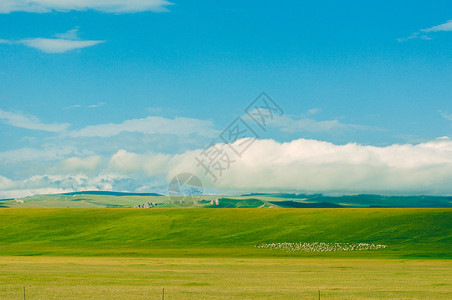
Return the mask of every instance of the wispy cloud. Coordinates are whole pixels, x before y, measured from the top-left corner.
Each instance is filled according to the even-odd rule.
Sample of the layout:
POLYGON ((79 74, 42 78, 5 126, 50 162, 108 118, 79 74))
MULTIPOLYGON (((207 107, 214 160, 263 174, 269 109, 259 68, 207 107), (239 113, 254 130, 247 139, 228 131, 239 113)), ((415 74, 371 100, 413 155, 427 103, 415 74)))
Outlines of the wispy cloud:
POLYGON ((431 38, 425 34, 424 34, 421 32, 416 32, 405 38, 397 38, 397 41, 400 42, 405 42, 409 40, 415 39, 430 40, 431 40, 431 38))
POLYGON ((87 108, 97 108, 105 105, 107 103, 101 102, 100 103, 91 105, 88 105, 87 108))
POLYGON ((416 32, 405 38, 398 38, 397 41, 402 42, 404 42, 413 39, 417 39, 430 40, 431 38, 428 34, 428 33, 437 32, 443 32, 452 31, 452 20, 449 20, 448 22, 428 28, 422 29, 416 32))
POLYGON ((320 108, 311 108, 313 109, 309 109, 307 113, 309 115, 314 115, 322 111, 321 110, 320 108))
POLYGON ((52 146, 48 145, 40 148, 23 148, 0 152, 0 162, 2 165, 9 164, 21 164, 26 161, 29 168, 32 162, 46 162, 50 161, 61 160, 72 155, 81 155, 80 151, 78 151, 75 147, 71 146, 63 145, 56 145, 52 146))
POLYGON ((55 37, 62 39, 76 40, 79 39, 78 33, 79 29, 79 27, 77 27, 75 28, 70 30, 64 33, 55 34, 55 37))
POLYGON ((37 49, 45 53, 53 54, 56 53, 63 53, 67 52, 71 50, 80 49, 89 47, 105 42, 103 41, 79 41, 59 39, 35 38, 33 39, 28 39, 20 40, 18 43, 25 45, 25 46, 37 49))
POLYGON ((69 106, 64 108, 65 110, 77 108, 96 108, 104 106, 106 103, 104 102, 100 102, 100 103, 89 105, 83 105, 77 104, 69 106))
POLYGON ((19 44, 42 51, 42 52, 50 54, 60 53, 64 53, 72 50, 85 48, 90 47, 105 42, 101 40, 80 40, 78 36, 78 27, 65 33, 54 35, 58 38, 32 38, 22 39, 17 41, 0 39, 0 43, 5 44, 11 44, 9 45, 19 44))
POLYGON ((109 163, 109 168, 110 170, 124 174, 139 173, 143 173, 148 176, 154 176, 164 174, 168 171, 168 164, 172 156, 167 154, 157 153, 139 154, 128 152, 124 150, 120 150, 112 156, 109 163))
POLYGON ((101 156, 92 156, 83 158, 77 157, 71 157, 62 161, 58 167, 63 171, 66 172, 92 172, 96 171, 99 167, 102 161, 102 160, 101 156))
POLYGON ((88 126, 82 129, 68 133, 70 137, 111 137, 126 132, 133 132, 147 134, 163 134, 183 136, 198 135, 208 137, 213 137, 219 133, 217 130, 213 129, 213 123, 208 120, 202 120, 190 118, 185 118, 179 117, 172 119, 156 116, 151 116, 144 118, 127 120, 121 123, 111 123, 88 126))
POLYGON ((452 113, 445 112, 440 110, 439 112, 442 117, 447 120, 452 121, 452 113))
POLYGON ((80 0, 2 0, 0 3, 0 13, 22 12, 41 13, 48 13, 54 11, 65 12, 72 11, 95 10, 110 13, 130 13, 144 11, 162 12, 167 10, 166 7, 173 4, 165 0, 92 0, 88 1, 80 0))
POLYGON ((321 111, 319 108, 314 108, 309 110, 299 118, 294 118, 287 115, 282 116, 269 121, 269 126, 277 128, 284 132, 288 132, 292 133, 299 132, 334 132, 346 130, 360 130, 369 129, 368 127, 361 125, 352 124, 344 123, 336 119, 328 120, 317 120, 312 117, 321 111))
POLYGON ((452 20, 449 20, 449 21, 443 24, 442 24, 425 29, 421 29, 422 32, 433 32, 448 31, 452 31, 452 20))
POLYGON ((10 112, 0 109, 0 122, 16 127, 21 128, 51 132, 61 132, 67 129, 70 124, 65 123, 61 123, 47 124, 40 121, 36 116, 23 114, 24 113, 10 112))

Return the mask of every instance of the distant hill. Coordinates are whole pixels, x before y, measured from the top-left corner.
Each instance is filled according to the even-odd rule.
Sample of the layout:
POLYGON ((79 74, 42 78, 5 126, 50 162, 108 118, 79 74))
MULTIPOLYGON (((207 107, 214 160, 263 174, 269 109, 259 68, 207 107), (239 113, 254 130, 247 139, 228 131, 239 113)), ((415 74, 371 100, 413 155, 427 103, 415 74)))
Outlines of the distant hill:
POLYGON ((245 194, 240 195, 246 197, 249 196, 271 196, 275 194, 269 193, 248 193, 246 194, 245 194))
POLYGON ((81 191, 83 192, 79 192, 63 193, 58 195, 98 195, 117 196, 163 196, 162 194, 152 193, 136 193, 124 192, 104 191, 81 191))
MULTIPOLYGON (((337 196, 327 196, 320 194, 304 194, 282 193, 270 193, 264 194, 254 193, 250 193, 245 196, 259 196, 280 199, 283 201, 291 201, 288 199, 293 199, 295 202, 304 201, 308 203, 325 203, 338 205, 338 207, 381 207, 404 208, 452 208, 452 196, 427 196, 423 195, 415 196, 387 196, 368 194, 349 195, 337 196)), ((298 207, 302 207, 304 205, 294 204, 298 207)))
POLYGON ((285 208, 343 208, 344 206, 332 203, 325 202, 315 203, 303 203, 295 201, 280 201, 276 202, 269 202, 271 203, 279 206, 285 208))
POLYGON ((147 202, 156 203, 158 208, 341 208, 370 208, 374 207, 389 208, 452 208, 452 196, 386 196, 365 194, 359 195, 327 196, 320 194, 266 193, 250 193, 239 196, 211 195, 200 195, 195 203, 183 197, 170 197, 155 193, 134 193, 107 191, 83 191, 70 193, 47 195, 37 195, 19 199, 8 199, 0 200, 0 208, 11 207, 57 207, 114 208, 131 208, 147 202))
POLYGON ((104 191, 86 191, 82 192, 78 192, 59 194, 36 195, 19 199, 13 199, 0 201, 0 207, 16 207, 53 208, 62 207, 69 208, 130 208, 142 203, 149 202, 163 204, 169 201, 169 198, 159 194, 153 193, 131 193, 104 191))

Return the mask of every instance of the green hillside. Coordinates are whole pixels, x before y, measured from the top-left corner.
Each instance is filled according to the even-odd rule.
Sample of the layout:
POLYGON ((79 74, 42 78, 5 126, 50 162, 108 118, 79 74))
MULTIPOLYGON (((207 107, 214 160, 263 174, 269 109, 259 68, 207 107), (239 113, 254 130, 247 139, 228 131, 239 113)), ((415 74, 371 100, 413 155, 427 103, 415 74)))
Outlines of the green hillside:
POLYGON ((88 193, 84 194, 78 193, 76 194, 39 195, 18 199, 11 199, 4 201, 0 201, 0 205, 4 207, 31 208, 29 207, 40 208, 50 207, 55 208, 61 207, 80 208, 129 208, 145 202, 152 202, 163 203, 169 199, 167 197, 159 196, 126 195, 119 196, 117 195, 101 195, 88 193))
POLYGON ((367 257, 399 257, 452 258, 452 209, 313 209, 131 209, 69 209, 65 208, 29 209, 15 209, 1 208, 0 213, 0 255, 112 256, 185 257, 199 256, 224 257, 320 256, 367 257), (386 249, 355 252, 338 252, 314 253, 298 252, 292 253, 256 248, 256 245, 276 242, 374 243, 387 245, 386 249))
POLYGON ((202 195, 197 198, 197 204, 182 197, 170 197, 152 193, 127 193, 103 191, 85 191, 64 194, 38 195, 17 199, 0 199, 0 207, 18 207, 55 208, 59 207, 76 208, 131 208, 147 202, 156 203, 163 208, 209 208, 213 207, 222 208, 266 208, 270 207, 297 208, 306 208, 371 207, 412 208, 452 208, 452 197, 444 196, 392 196, 370 195, 335 196, 326 196, 319 194, 269 194, 255 193, 244 195, 202 195), (211 201, 218 199, 220 203, 212 205, 211 201), (183 203, 178 202, 185 199, 183 203))

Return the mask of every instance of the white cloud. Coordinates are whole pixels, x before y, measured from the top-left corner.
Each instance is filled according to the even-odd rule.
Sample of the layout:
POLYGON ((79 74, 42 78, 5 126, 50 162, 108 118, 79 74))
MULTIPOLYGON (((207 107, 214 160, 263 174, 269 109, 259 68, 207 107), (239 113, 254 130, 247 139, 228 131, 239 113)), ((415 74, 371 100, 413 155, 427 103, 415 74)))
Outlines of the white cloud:
POLYGON ((128 152, 124 150, 120 150, 112 156, 109 165, 110 170, 122 173, 124 174, 142 172, 148 176, 154 176, 162 174, 165 174, 168 169, 168 164, 171 158, 171 156, 167 154, 153 154, 151 153, 142 155, 128 152))
POLYGON ((425 29, 421 29, 422 32, 433 32, 448 31, 452 31, 452 20, 449 20, 449 21, 443 24, 442 24, 425 29))
POLYGON ((313 109, 309 109, 307 113, 309 115, 314 115, 322 111, 321 110, 320 108, 311 108, 313 109))
POLYGON ((88 105, 87 108, 96 108, 104 106, 106 103, 102 102, 101 102, 97 104, 88 105))
POLYGON ((68 32, 63 33, 55 34, 55 37, 62 39, 75 40, 79 39, 78 33, 79 29, 77 26, 76 28, 66 31, 68 32))
POLYGON ((96 155, 97 156, 92 156, 83 158, 77 157, 73 157, 66 159, 60 163, 59 169, 60 169, 65 172, 92 172, 97 171, 100 165, 101 165, 102 159, 101 157, 96 155))
POLYGON ((452 121, 452 113, 442 112, 444 111, 439 111, 439 112, 443 118, 447 120, 452 121))
MULTIPOLYGON (((223 190, 252 191, 271 191, 356 194, 354 193, 452 195, 452 139, 446 137, 418 144, 396 144, 384 147, 369 146, 352 143, 344 145, 339 145, 317 140, 299 139, 284 143, 271 140, 257 140, 239 157, 231 152, 230 145, 218 144, 214 147, 227 151, 233 161, 215 183, 210 176, 206 175, 202 167, 198 167, 195 157, 202 158, 202 149, 172 155, 161 153, 136 153, 120 150, 110 156, 101 157, 96 155, 89 156, 78 154, 63 158, 54 168, 40 169, 39 174, 18 180, 13 180, 0 175, 0 198, 16 197, 46 191, 97 190, 142 191, 161 191, 165 184, 160 179, 165 176, 168 181, 177 174, 188 172, 197 174, 202 180, 205 187, 223 190), (148 186, 147 190, 143 190, 143 186, 148 186)), ((234 146, 243 141, 239 140, 234 146)))
MULTIPOLYGON (((295 132, 326 132, 348 130, 358 130, 367 129, 367 127, 361 125, 349 124, 343 123, 337 120, 328 120, 320 121, 307 117, 300 119, 295 119, 291 118, 286 115, 284 115, 268 122, 268 125, 279 128, 281 131, 294 133, 295 132)), ((307 114, 312 115, 318 112, 318 110, 310 110, 307 114)))
POLYGON ((80 40, 78 36, 78 28, 75 28, 64 33, 54 35, 58 38, 35 38, 23 39, 16 41, 0 40, 0 43, 13 45, 14 44, 21 44, 31 48, 33 48, 49 54, 64 53, 72 50, 85 48, 94 46, 101 43, 106 42, 99 40, 80 40))
POLYGON ((10 179, 0 175, 0 190, 8 190, 14 187, 14 181, 10 179))
POLYGON ((400 42, 405 42, 412 39, 418 39, 427 40, 431 40, 431 39, 428 35, 424 34, 421 32, 416 32, 405 38, 397 38, 397 41, 400 42))
POLYGON ((447 22, 439 25, 424 29, 422 29, 416 32, 405 38, 398 38, 397 41, 402 42, 404 42, 412 39, 416 39, 431 40, 431 37, 426 33, 437 32, 443 32, 452 31, 452 19, 447 22))
POLYGON ((37 13, 48 13, 54 11, 58 11, 63 12, 72 11, 95 10, 110 13, 130 13, 144 11, 152 11, 157 12, 166 11, 166 6, 171 5, 170 2, 163 0, 2 0, 0 3, 0 13, 9 13, 19 11, 37 13))
POLYGON ((3 191, 0 188, 0 199, 6 199, 21 198, 35 195, 50 194, 56 194, 72 192, 75 191, 71 189, 51 188, 37 188, 33 189, 19 189, 13 190, 15 189, 3 191))
POLYGON ((103 106, 107 103, 103 102, 101 102, 96 104, 86 105, 87 106, 83 105, 77 104, 69 106, 64 108, 66 110, 76 108, 98 108, 103 106))
POLYGON ((63 159, 69 155, 78 154, 76 149, 73 147, 62 145, 51 146, 43 147, 39 149, 35 148, 23 148, 0 152, 0 162, 3 164, 9 163, 30 162, 34 161, 39 162, 48 161, 59 160, 63 159))
POLYGON ((50 124, 42 123, 36 116, 30 115, 26 115, 22 113, 17 113, 5 111, 0 108, 0 122, 16 127, 21 128, 51 132, 61 132, 67 129, 70 124, 64 123, 58 123, 50 124))
POLYGON ((107 191, 112 190, 114 185, 115 186, 125 178, 117 175, 107 174, 101 174, 93 176, 88 176, 84 174, 70 175, 50 175, 37 175, 29 177, 25 179, 13 181, 13 180, 0 176, 0 199, 5 198, 16 198, 29 196, 37 194, 47 194, 64 193, 76 191, 93 191, 102 190, 107 191))
MULTIPOLYGON (((412 194, 422 193, 427 194, 443 194, 452 195, 452 140, 448 138, 443 138, 415 145, 408 144, 383 147, 366 146, 357 144, 335 145, 331 143, 314 140, 299 139, 288 143, 279 143, 273 140, 258 140, 239 158, 233 157, 237 161, 232 163, 230 169, 224 172, 215 185, 209 176, 205 176, 202 168, 196 167, 195 156, 200 156, 200 150, 174 156, 169 167, 168 179, 179 173, 188 172, 197 173, 203 180, 204 184, 227 190, 270 191, 295 191, 333 193, 357 193, 412 194)), ((228 147, 224 145, 216 145, 227 151, 228 147)))
POLYGON ((32 39, 24 39, 17 42, 31 48, 37 49, 45 53, 51 54, 60 53, 64 53, 72 50, 85 48, 93 46, 105 42, 103 41, 97 41, 91 40, 81 41, 61 39, 34 38, 32 39))
POLYGON ((118 124, 114 123, 96 125, 88 126, 79 130, 70 132, 68 136, 75 137, 109 137, 118 135, 124 132, 134 132, 146 134, 166 134, 182 136, 189 136, 194 134, 209 137, 214 137, 218 132, 213 129, 213 125, 211 121, 188 118, 181 118, 169 119, 162 117, 154 116, 150 116, 145 118, 128 120, 118 124))
POLYGON ((0 176, 0 198, 16 198, 30 196, 36 194, 59 193, 69 191, 63 188, 56 186, 51 182, 61 182, 59 178, 44 176, 33 176, 27 179, 14 181, 6 177, 0 176))

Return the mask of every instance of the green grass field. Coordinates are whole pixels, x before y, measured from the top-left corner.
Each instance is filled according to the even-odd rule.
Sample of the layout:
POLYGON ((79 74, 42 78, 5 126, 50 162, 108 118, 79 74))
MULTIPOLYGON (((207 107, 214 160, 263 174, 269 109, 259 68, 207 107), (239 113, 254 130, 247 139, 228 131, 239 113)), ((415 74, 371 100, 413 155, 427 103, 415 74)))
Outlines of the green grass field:
POLYGON ((147 258, 39 257, 0 257, 0 299, 23 299, 23 287, 26 286, 26 299, 162 299, 162 289, 165 288, 165 299, 318 299, 318 290, 321 294, 321 299, 450 299, 452 295, 452 276, 451 272, 452 264, 450 260, 389 259, 283 258, 275 259, 261 258, 257 259, 243 258, 147 258))
POLYGON ((101 195, 92 195, 88 194, 76 195, 64 195, 59 194, 55 195, 37 195, 21 199, 23 203, 13 200, 1 201, 0 204, 6 207, 19 208, 69 208, 129 208, 147 201, 152 202, 162 203, 169 200, 167 197, 151 196, 123 196, 101 195))
POLYGON ((332 256, 352 257, 431 258, 451 258, 452 232, 452 209, 146 209, 31 209, 0 209, 0 255, 104 256, 186 257, 199 256, 224 257, 286 257, 301 256, 305 257, 332 256), (342 253, 289 253, 255 248, 256 244, 273 242, 324 242, 375 243, 387 245, 386 249, 370 251, 342 253))
POLYGON ((163 287, 168 299, 316 299, 320 290, 322 299, 452 299, 452 209, 237 209, 213 209, 31 208, 2 208, 0 212, 0 299, 23 299, 23 287, 26 287, 27 299, 161 299, 163 287), (256 248, 258 244, 272 242, 336 242, 353 243, 364 242, 388 245, 385 249, 350 252, 287 252, 256 248))

